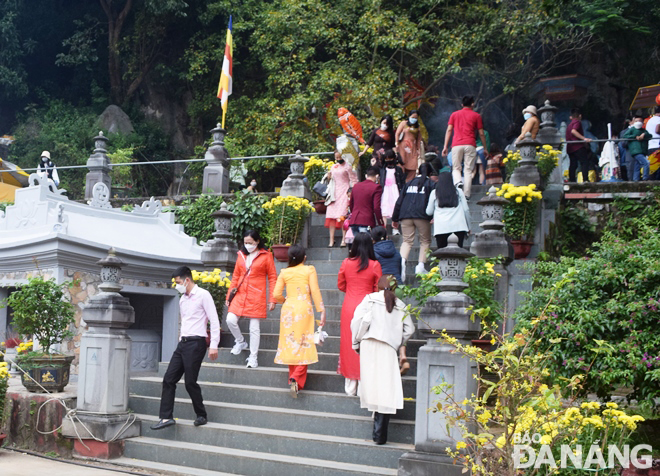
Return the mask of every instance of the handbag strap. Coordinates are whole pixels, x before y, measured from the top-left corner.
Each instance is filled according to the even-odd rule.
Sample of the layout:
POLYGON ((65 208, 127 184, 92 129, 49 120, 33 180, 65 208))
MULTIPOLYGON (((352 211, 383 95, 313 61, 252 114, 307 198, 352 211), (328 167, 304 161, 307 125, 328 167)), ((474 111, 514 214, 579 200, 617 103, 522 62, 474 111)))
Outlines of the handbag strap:
MULTIPOLYGON (((236 289, 237 292, 238 290, 245 280, 251 271, 252 265, 254 263, 254 259, 255 259, 259 256, 256 256, 253 260, 251 265, 250 266, 246 268, 246 272, 241 279, 235 289, 236 289)), ((246 259, 241 252, 241 256, 243 257, 244 263, 246 263, 246 259)))

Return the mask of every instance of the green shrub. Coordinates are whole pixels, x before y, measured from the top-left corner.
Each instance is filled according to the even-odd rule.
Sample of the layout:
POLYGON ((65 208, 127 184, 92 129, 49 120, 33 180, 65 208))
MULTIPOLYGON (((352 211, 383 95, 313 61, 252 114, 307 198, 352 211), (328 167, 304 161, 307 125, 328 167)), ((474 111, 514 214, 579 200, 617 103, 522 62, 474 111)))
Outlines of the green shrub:
POLYGON ((183 225, 185 233, 196 238, 198 242, 205 242, 211 240, 213 237, 212 233, 215 231, 214 220, 211 214, 219 209, 223 201, 222 196, 210 195, 202 195, 194 200, 191 198, 187 198, 180 207, 175 208, 176 222, 183 225))
POLYGON ((261 206, 268 201, 268 197, 264 195, 260 195, 252 193, 247 190, 235 191, 235 198, 229 205, 228 209, 236 215, 232 221, 232 234, 237 243, 242 243, 244 233, 249 230, 255 230, 259 232, 266 246, 271 244, 267 235, 267 231, 269 220, 269 213, 261 206))

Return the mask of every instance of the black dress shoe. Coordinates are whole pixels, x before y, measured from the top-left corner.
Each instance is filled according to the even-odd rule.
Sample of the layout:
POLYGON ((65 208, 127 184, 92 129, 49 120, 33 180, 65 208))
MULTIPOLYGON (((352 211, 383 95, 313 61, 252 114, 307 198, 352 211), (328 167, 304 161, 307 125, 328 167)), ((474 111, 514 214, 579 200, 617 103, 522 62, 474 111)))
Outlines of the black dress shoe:
POLYGON ((175 425, 176 421, 173 419, 162 419, 156 424, 151 426, 152 431, 153 430, 159 430, 170 426, 175 425))
POLYGON ((194 422, 194 426, 201 426, 207 424, 208 421, 207 418, 200 416, 198 416, 194 422))

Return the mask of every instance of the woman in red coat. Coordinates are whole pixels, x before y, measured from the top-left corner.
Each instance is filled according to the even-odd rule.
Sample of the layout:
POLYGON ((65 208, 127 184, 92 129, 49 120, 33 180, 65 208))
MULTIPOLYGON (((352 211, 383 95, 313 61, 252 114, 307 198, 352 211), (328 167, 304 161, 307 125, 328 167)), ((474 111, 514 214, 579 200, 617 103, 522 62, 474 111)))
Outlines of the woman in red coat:
POLYGON ((360 373, 360 362, 359 355, 352 347, 352 334, 350 325, 356 308, 367 295, 377 291, 377 284, 382 274, 381 267, 375 256, 371 235, 367 233, 358 233, 355 237, 350 250, 349 257, 342 262, 338 277, 338 289, 346 293, 342 306, 340 326, 341 331, 340 340, 340 352, 337 372, 345 377, 345 390, 348 395, 356 395, 360 373))
POLYGON ((272 254, 266 250, 257 231, 251 230, 245 233, 243 246, 238 255, 231 284, 227 296, 229 296, 233 289, 237 289, 234 298, 228 306, 227 323, 228 327, 235 339, 235 344, 231 351, 233 355, 238 355, 248 347, 239 327, 238 322, 241 317, 250 319, 249 329, 250 333, 250 354, 247 359, 247 367, 258 368, 257 356, 260 342, 260 319, 265 319, 268 311, 274 310, 275 304, 273 293, 277 277, 276 270, 272 254), (268 283, 268 294, 266 292, 268 283))

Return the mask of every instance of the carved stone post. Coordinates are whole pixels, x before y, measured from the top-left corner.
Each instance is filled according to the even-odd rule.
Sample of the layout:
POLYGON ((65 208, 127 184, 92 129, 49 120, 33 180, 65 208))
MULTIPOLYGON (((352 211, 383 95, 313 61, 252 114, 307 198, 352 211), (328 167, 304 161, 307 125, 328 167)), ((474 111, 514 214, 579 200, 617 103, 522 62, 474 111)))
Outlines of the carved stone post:
POLYGON ((204 170, 202 193, 229 193, 229 155, 224 144, 224 139, 226 132, 218 123, 216 127, 211 132, 214 139, 210 147, 206 150, 205 158, 207 165, 204 170))
POLYGON ((98 136, 94 137, 95 145, 95 149, 88 159, 87 164, 89 171, 86 176, 85 199, 88 200, 93 198, 93 188, 98 183, 104 183, 110 191, 111 189, 111 179, 110 175, 111 169, 106 147, 108 140, 101 130, 98 136))
POLYGON ((101 266, 101 276, 100 293, 92 297, 83 310, 83 319, 90 328, 81 338, 77 407, 77 417, 84 425, 65 419, 62 431, 64 436, 75 438, 74 445, 76 452, 84 456, 96 456, 115 457, 120 455, 122 446, 119 440, 140 435, 140 426, 134 415, 128 412, 128 388, 131 341, 125 330, 135 322, 134 310, 127 299, 119 294, 122 287, 119 283, 121 275, 122 260, 115 255, 114 249, 110 249, 108 256, 97 263, 101 266), (78 439, 79 434, 87 447, 92 448, 91 453, 78 439))
POLYGON ((477 383, 473 376, 477 371, 477 363, 452 353, 453 346, 440 343, 436 331, 445 329, 448 334, 467 346, 480 335, 480 323, 478 319, 470 320, 471 313, 467 308, 474 302, 463 292, 468 285, 462 281, 466 266, 466 260, 475 255, 458 246, 458 239, 454 233, 449 238, 447 247, 436 250, 433 254, 438 260, 442 281, 438 284, 439 294, 429 299, 421 311, 417 329, 428 342, 420 348, 418 356, 416 418, 415 423, 415 450, 404 454, 399 461, 399 475, 461 475, 462 468, 454 465, 452 459, 447 456, 445 448, 450 447, 454 449, 457 442, 462 440, 461 432, 456 428, 450 428, 450 436, 446 431, 446 421, 442 414, 427 411, 443 398, 432 389, 443 382, 451 383, 454 399, 459 402, 477 393, 477 383))
POLYGON ((520 163, 513 172, 509 182, 516 186, 524 186, 534 184, 540 189, 541 184, 540 175, 538 170, 536 156, 536 148, 541 144, 536 140, 532 139, 531 134, 526 132, 524 139, 517 144, 521 155, 520 163))
MULTIPOLYGON (((538 109, 541 116, 540 129, 536 139, 543 145, 549 145, 557 150, 561 150, 561 135, 556 126, 555 119, 556 112, 558 108, 551 105, 549 100, 546 100, 544 106, 538 109)), ((558 165, 549 176, 548 183, 555 183, 562 184, 563 180, 561 164, 558 165)))
MULTIPOLYGON (((309 159, 301 155, 301 151, 297 150, 295 155, 289 158, 290 168, 290 174, 284 181, 280 190, 280 196, 292 196, 304 198, 312 202, 312 194, 304 175, 304 168, 305 164, 309 159)), ((300 242, 301 245, 307 247, 309 239, 309 219, 304 227, 300 242)))
POLYGON ((232 212, 228 211, 227 204, 223 202, 218 211, 212 213, 216 230, 213 234, 214 238, 210 241, 206 242, 202 250, 201 259, 205 267, 220 268, 228 272, 232 272, 235 266, 238 249, 236 243, 232 237, 231 228, 231 221, 235 216, 232 212))

